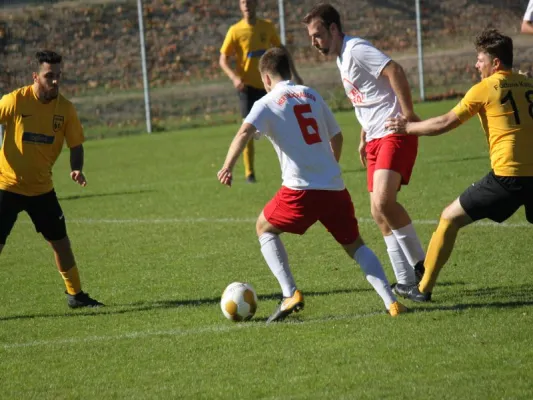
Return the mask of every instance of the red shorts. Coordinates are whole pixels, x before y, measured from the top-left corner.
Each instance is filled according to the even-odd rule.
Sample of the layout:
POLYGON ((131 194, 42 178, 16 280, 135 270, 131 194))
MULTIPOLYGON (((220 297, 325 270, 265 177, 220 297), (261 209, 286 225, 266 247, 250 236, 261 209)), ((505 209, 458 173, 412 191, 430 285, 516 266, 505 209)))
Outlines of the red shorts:
POLYGON ((333 236, 337 242, 344 245, 353 243, 359 236, 358 224, 349 192, 345 189, 341 191, 311 190, 294 190, 283 186, 265 207, 263 211, 265 217, 268 222, 282 231, 301 235, 316 222, 320 221, 333 236))
POLYGON ((401 134, 391 134, 382 138, 376 139, 369 142, 366 147, 367 167, 367 183, 369 192, 373 192, 373 182, 374 172, 381 169, 392 170, 399 173, 402 179, 400 184, 407 185, 410 179, 417 155, 418 145, 418 137, 416 136, 401 134))

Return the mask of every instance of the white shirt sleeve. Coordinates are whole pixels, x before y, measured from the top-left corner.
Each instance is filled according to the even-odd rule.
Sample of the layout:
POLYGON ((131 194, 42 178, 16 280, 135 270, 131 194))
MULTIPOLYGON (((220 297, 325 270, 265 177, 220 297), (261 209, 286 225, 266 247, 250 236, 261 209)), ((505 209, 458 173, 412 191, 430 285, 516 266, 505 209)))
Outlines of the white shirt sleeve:
POLYGON ((325 124, 327 128, 328 137, 331 139, 332 138, 336 135, 341 132, 341 130, 331 110, 325 101, 322 98, 322 103, 324 119, 325 124))
POLYGON ((526 12, 523 19, 525 21, 533 22, 533 0, 530 0, 527 7, 526 12))
POLYGON ((366 41, 355 44, 350 53, 352 57, 360 66, 377 79, 383 69, 392 59, 366 41))
POLYGON ((270 110, 260 101, 256 101, 253 106, 249 113, 244 120, 244 122, 253 125, 257 130, 254 136, 255 139, 259 139, 263 134, 268 133, 269 129, 268 117, 270 110))

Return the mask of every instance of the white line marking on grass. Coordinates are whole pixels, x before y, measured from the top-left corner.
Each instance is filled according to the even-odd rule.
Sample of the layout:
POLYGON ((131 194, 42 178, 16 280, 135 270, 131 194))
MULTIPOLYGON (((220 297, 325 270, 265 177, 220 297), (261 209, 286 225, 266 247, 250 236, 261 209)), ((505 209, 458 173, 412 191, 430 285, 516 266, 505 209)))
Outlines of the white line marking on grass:
MULTIPOLYGON (((172 336, 176 337, 209 333, 223 333, 233 331, 240 329, 263 328, 270 327, 264 322, 253 322, 234 324, 228 322, 228 325, 217 325, 200 328, 180 329, 157 331, 136 331, 117 335, 91 336, 83 338, 76 338, 49 340, 36 340, 27 342, 15 343, 2 343, 0 346, 5 350, 35 347, 44 347, 59 346, 71 344, 81 344, 88 343, 117 341, 131 339, 142 339, 156 337, 172 336)), ((366 318, 381 315, 385 315, 384 311, 361 314, 327 317, 304 321, 300 321, 296 320, 283 323, 284 326, 317 324, 366 318)))
MULTIPOLYGON (((321 324, 335 322, 350 321, 365 318, 380 316, 390 318, 385 311, 376 311, 367 313, 346 315, 328 316, 306 320, 293 319, 279 324, 268 325, 262 321, 254 321, 242 323, 233 323, 229 322, 223 325, 214 325, 210 326, 186 329, 180 329, 153 331, 135 331, 121 334, 113 335, 81 337, 76 337, 67 339, 47 340, 35 340, 26 342, 14 343, 0 343, 0 348, 7 350, 36 347, 44 347, 59 346, 71 344, 82 344, 89 343, 118 341, 130 339, 143 339, 159 337, 174 337, 214 333, 224 333, 234 331, 241 329, 264 328, 269 328, 293 326, 321 324)), ((463 309, 451 307, 452 308, 439 310, 438 308, 411 309, 409 314, 424 313, 435 311, 469 311, 468 307, 463 309)), ((472 303, 472 307, 477 306, 472 303)), ((489 303, 485 307, 490 307, 489 303)))
MULTIPOLYGON (((219 218, 199 217, 197 218, 165 218, 143 219, 67 219, 68 223, 77 224, 169 224, 192 223, 219 223, 223 224, 242 223, 253 223, 257 220, 254 218, 219 218)), ((478 221, 471 226, 511 228, 532 228, 533 224, 527 222, 509 223, 503 223, 499 224, 491 221, 478 221)), ((416 225, 438 225, 438 220, 415 220, 412 222, 416 225)), ((374 223, 372 218, 358 218, 358 221, 362 223, 374 223)), ((30 223, 30 221, 25 222, 30 223)))

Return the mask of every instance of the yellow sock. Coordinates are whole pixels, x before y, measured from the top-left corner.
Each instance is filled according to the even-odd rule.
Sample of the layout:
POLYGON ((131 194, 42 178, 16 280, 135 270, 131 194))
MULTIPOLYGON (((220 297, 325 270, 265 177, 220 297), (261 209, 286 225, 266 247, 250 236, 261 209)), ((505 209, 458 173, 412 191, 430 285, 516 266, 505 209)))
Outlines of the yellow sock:
POLYGON ((247 144, 243 152, 243 158, 245 169, 245 175, 246 177, 254 173, 254 157, 255 153, 253 139, 251 139, 247 144))
POLYGON ((77 294, 77 293, 81 292, 81 285, 80 281, 79 272, 77 266, 74 266, 65 272, 60 272, 63 278, 66 288, 68 294, 73 295, 77 294))
POLYGON ((425 293, 432 292, 433 288, 435 285, 437 277, 441 269, 448 260, 454 246, 458 231, 458 228, 449 220, 441 218, 437 229, 433 234, 429 245, 424 263, 425 271, 423 278, 419 285, 420 292, 425 293))

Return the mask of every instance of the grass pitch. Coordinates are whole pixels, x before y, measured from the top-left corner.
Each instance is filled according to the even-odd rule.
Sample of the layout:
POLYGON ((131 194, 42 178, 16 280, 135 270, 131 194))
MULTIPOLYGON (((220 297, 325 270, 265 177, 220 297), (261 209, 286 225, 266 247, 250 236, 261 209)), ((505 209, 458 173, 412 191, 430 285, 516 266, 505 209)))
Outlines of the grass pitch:
MULTIPOLYGON (((302 237, 283 235, 295 277, 306 298, 306 309, 283 323, 267 326, 264 322, 275 307, 280 288, 262 258, 254 231, 255 218, 280 185, 280 172, 275 153, 266 139, 257 143, 257 185, 245 185, 241 162, 232 189, 220 185, 215 178, 237 125, 86 142, 86 169, 89 185, 83 190, 68 180, 68 154, 64 153, 54 169, 56 183, 85 290, 108 306, 97 310, 68 310, 62 281, 54 266, 51 250, 34 230, 27 216, 21 215, 0 258, 2 290, 0 308, 0 399, 144 399, 151 398, 256 399, 413 399, 533 399, 533 348, 530 343, 533 321, 532 228, 526 224, 522 209, 504 225, 477 223, 464 230, 434 292, 434 303, 420 305, 404 301, 414 312, 394 319, 385 314, 382 304, 357 267, 319 224, 302 237), (224 287, 232 281, 252 282, 260 297, 258 311, 252 322, 237 324, 225 320, 217 304, 224 287)), ((477 119, 451 133, 437 138, 423 138, 411 185, 402 189, 399 199, 410 212, 425 247, 444 207, 490 169, 487 146, 477 119)), ((365 174, 357 159, 358 127, 352 113, 337 114, 346 139, 341 162, 346 182, 355 203, 363 238, 381 259, 392 282, 393 277, 384 243, 370 216, 365 174)), ((423 117, 447 112, 454 103, 419 104, 417 111, 423 117)))

